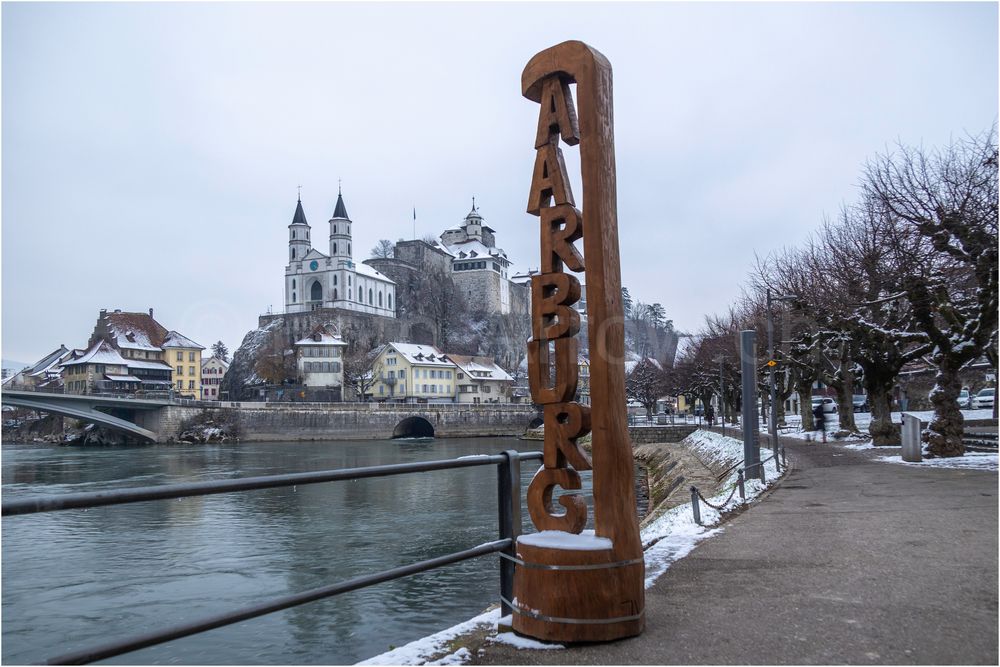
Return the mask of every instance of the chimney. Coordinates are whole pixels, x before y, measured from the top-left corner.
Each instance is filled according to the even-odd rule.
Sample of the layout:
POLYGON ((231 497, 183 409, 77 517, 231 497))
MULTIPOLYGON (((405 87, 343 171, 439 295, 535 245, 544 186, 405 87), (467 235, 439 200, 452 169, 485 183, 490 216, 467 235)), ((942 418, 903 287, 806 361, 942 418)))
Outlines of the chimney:
POLYGON ((154 312, 154 311, 152 307, 150 307, 149 310, 149 315, 152 319, 154 312))
POLYGON ((107 310, 105 309, 100 309, 99 314, 102 318, 106 316, 107 312, 107 310))

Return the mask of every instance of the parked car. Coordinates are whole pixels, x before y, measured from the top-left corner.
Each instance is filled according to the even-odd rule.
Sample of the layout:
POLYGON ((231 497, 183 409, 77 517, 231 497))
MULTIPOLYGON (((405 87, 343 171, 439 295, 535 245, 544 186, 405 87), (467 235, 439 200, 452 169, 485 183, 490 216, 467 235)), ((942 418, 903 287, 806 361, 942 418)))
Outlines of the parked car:
POLYGON ((992 408, 994 404, 994 397, 995 389, 991 387, 980 390, 972 399, 972 409, 983 409, 992 408))
POLYGON ((869 410, 867 402, 867 396, 863 394, 859 395, 852 395, 853 408, 854 412, 868 412, 869 410))
POLYGON ((838 411, 836 402, 834 399, 827 397, 822 397, 818 396, 812 398, 812 407, 814 411, 818 404, 823 404, 823 413, 837 413, 838 411))
POLYGON ((971 397, 970 392, 966 389, 962 389, 959 395, 957 400, 959 408, 966 409, 971 407, 971 397))

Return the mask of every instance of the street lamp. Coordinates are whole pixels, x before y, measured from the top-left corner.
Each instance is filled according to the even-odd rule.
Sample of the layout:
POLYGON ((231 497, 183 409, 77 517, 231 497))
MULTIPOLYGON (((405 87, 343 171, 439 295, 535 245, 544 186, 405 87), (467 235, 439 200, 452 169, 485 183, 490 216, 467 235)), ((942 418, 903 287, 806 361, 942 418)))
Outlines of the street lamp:
POLYGON ((797 300, 798 296, 794 294, 789 294, 772 297, 769 287, 766 292, 767 327, 768 343, 769 388, 770 392, 769 432, 771 448, 777 453, 777 428, 776 393, 775 372, 776 362, 774 358, 773 331, 773 317, 771 305, 773 301, 791 302, 797 300))
POLYGON ((725 438, 726 430, 726 419, 725 410, 724 387, 723 362, 726 356, 721 354, 714 360, 719 362, 720 383, 719 404, 719 411, 721 416, 722 426, 722 434, 725 438))

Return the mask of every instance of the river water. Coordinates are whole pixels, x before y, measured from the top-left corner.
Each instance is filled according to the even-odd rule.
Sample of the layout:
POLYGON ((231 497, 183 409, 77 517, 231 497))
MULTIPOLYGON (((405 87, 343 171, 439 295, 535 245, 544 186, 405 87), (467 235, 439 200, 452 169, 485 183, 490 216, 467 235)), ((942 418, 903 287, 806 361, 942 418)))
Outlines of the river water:
MULTIPOLYGON (((8 664, 36 663, 60 654, 259 603, 270 599, 468 548, 497 538, 496 466, 436 472, 11 517, 2 520, 2 662, 8 664)), ((498 601, 498 556, 490 555, 413 577, 364 589, 120 656, 108 664, 350 664, 464 621, 498 601)), ((503 437, 422 441, 382 441, 149 446, 96 448, 4 443, 2 454, 3 498, 88 491, 451 458, 475 454, 539 450, 542 443, 503 437)), ((538 463, 528 461, 522 469, 522 495, 538 463)), ((585 492, 589 495, 590 473, 584 473, 585 492)), ((525 530, 531 531, 525 510, 525 530)))

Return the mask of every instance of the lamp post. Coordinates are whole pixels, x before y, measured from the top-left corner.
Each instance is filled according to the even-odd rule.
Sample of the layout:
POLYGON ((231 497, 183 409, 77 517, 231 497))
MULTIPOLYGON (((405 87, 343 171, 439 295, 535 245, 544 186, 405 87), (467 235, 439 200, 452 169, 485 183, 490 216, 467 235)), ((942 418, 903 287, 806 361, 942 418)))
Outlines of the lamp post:
POLYGON ((726 434, 726 421, 724 393, 724 380, 723 367, 724 355, 720 354, 716 359, 719 364, 720 382, 719 405, 719 411, 722 423, 722 434, 724 438, 726 434))
MULTIPOLYGON (((769 436, 772 449, 777 453, 776 391, 775 373, 776 363, 774 357, 773 332, 773 317, 771 305, 772 301, 771 291, 768 287, 766 294, 767 327, 768 343, 769 389, 770 410, 769 415, 769 436)), ((774 297, 774 300, 788 302, 797 299, 797 295, 791 294, 774 297)))

